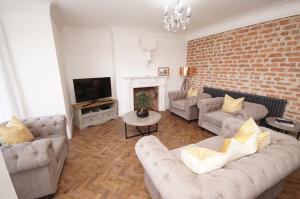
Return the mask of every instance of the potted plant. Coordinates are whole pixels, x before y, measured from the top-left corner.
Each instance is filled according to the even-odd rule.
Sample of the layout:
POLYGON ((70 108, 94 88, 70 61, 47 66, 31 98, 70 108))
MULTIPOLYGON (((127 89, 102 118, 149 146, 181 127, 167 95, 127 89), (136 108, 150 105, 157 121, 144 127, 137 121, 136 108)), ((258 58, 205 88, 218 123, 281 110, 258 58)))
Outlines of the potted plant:
POLYGON ((137 108, 138 108, 136 114, 139 117, 143 118, 148 117, 149 113, 148 108, 150 107, 151 101, 151 97, 144 91, 138 93, 136 94, 136 98, 137 102, 136 100, 137 108))

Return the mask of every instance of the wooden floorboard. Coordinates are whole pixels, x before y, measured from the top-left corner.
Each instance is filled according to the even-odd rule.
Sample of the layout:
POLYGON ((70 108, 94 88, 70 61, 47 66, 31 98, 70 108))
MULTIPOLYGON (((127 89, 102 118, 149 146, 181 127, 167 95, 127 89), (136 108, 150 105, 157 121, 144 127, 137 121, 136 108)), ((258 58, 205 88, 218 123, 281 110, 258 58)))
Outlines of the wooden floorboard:
MULTIPOLYGON (((75 130, 73 139, 70 141, 69 152, 60 179, 57 193, 55 195, 55 199, 151 199, 144 185, 143 178, 143 169, 138 160, 135 154, 134 148, 135 144, 142 136, 131 138, 126 140, 124 132, 124 124, 120 118, 101 125, 90 127, 82 131, 75 130)), ((154 134, 170 149, 197 142, 210 137, 214 135, 199 128, 196 121, 189 123, 182 119, 167 112, 163 112, 161 123, 160 121, 158 132, 154 134)), ((300 198, 300 170, 288 177, 279 199, 288 198, 300 198)), ((133 126, 128 129, 132 133, 138 133, 133 126)))

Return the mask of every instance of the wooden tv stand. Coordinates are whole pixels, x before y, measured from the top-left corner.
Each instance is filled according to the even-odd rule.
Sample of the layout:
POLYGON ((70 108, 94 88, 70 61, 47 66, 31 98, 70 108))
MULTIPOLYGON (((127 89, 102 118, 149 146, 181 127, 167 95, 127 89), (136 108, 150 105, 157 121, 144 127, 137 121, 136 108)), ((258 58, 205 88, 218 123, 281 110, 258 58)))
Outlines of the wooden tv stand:
POLYGON ((102 99, 98 99, 100 100, 82 102, 74 104, 72 104, 72 106, 74 110, 74 122, 75 124, 80 130, 85 128, 89 126, 98 125, 113 119, 116 119, 118 116, 118 109, 117 100, 110 98, 106 98, 102 99))

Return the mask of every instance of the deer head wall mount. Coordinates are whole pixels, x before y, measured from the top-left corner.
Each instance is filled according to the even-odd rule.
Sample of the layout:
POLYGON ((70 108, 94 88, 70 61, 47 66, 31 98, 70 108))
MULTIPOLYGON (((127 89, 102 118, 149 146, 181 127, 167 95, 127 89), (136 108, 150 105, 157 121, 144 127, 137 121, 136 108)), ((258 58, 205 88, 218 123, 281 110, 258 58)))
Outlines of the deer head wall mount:
POLYGON ((158 43, 156 40, 155 45, 153 48, 147 48, 143 47, 142 43, 142 39, 140 39, 142 38, 138 39, 139 46, 142 51, 143 51, 144 55, 144 59, 147 66, 150 65, 151 61, 152 63, 153 54, 158 48, 158 43))

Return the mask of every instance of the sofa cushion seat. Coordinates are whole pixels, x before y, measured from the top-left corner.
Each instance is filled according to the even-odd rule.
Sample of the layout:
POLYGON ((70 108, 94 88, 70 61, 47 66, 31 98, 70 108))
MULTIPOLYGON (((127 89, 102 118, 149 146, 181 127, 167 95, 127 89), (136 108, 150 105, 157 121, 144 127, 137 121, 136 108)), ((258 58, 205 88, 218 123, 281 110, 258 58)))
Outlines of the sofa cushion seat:
POLYGON ((184 106, 185 102, 185 99, 181 100, 174 101, 172 104, 173 106, 174 107, 180 110, 184 111, 185 110, 184 106))
POLYGON ((222 124, 225 119, 229 117, 232 117, 232 114, 224 112, 220 110, 216 110, 218 111, 215 111, 208 113, 203 116, 204 120, 205 121, 206 121, 211 124, 219 127, 220 129, 222 126, 222 124))

